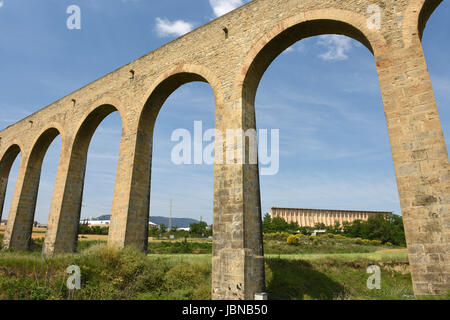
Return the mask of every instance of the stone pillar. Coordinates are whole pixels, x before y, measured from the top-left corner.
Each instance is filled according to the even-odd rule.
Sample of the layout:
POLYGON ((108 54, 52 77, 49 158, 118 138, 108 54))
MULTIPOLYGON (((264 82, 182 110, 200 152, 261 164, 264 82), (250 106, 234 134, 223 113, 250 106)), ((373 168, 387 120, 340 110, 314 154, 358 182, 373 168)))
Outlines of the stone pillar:
POLYGON ((24 250, 28 249, 31 241, 32 231, 37 197, 40 178, 41 167, 28 165, 21 168, 18 178, 17 185, 14 194, 4 239, 4 244, 7 248, 19 250, 24 250))
POLYGON ((90 113, 81 126, 75 136, 66 136, 63 142, 63 146, 57 173, 46 235, 43 248, 43 254, 49 256, 58 253, 69 253, 76 252, 78 243, 78 235, 80 219, 85 175, 89 145, 93 135, 98 126, 106 116, 117 110, 113 105, 102 105, 90 113))
POLYGON ((6 248, 20 250, 24 250, 28 249, 31 242, 32 232, 41 171, 43 160, 47 150, 53 140, 60 133, 55 129, 49 129, 41 135, 35 144, 29 156, 24 155, 24 158, 20 168, 12 203, 7 226, 4 238, 4 244, 6 248))
MULTIPOLYGON (((71 158, 69 148, 63 147, 57 172, 55 182, 54 192, 53 192, 47 229, 43 249, 43 255, 50 256, 57 252, 67 252, 71 253, 76 251, 78 227, 78 222, 74 231, 74 229, 73 223, 68 223, 66 218, 60 214, 64 206, 67 206, 67 200, 68 196, 65 191, 68 186, 68 182, 70 159, 71 158), (75 231, 76 234, 76 238, 72 238, 75 231), (71 228, 68 231, 67 228, 71 228)), ((81 211, 81 206, 77 209, 81 211)))
POLYGON ((50 256, 56 253, 71 253, 76 252, 78 241, 78 234, 80 219, 87 156, 87 147, 82 149, 74 148, 73 152, 65 148, 65 152, 61 158, 59 165, 55 182, 55 186, 51 205, 47 231, 44 243, 43 255, 50 256))
POLYGON ((124 135, 121 143, 111 216, 111 222, 108 240, 108 245, 118 247, 133 246, 142 251, 146 252, 148 244, 149 212, 150 200, 151 161, 152 153, 153 125, 147 123, 146 132, 142 132, 138 135, 132 132, 124 135))
MULTIPOLYGON (((227 162, 227 155, 236 155, 235 160, 239 159, 238 154, 242 153, 242 145, 237 145, 226 139, 221 144, 216 138, 216 155, 218 149, 223 149, 225 156, 222 160, 217 158, 214 170, 214 213, 213 232, 214 236, 212 266, 212 299, 243 299, 250 300, 254 299, 254 294, 265 291, 264 258, 262 237, 260 187, 258 165, 249 163, 248 150, 245 154, 244 161, 227 162)), ((253 101, 242 97, 242 93, 239 89, 234 95, 236 100, 226 100, 223 105, 216 105, 215 128, 225 134, 228 129, 243 130, 256 129, 256 122, 253 101)), ((257 154, 255 148, 252 153, 257 154)))
POLYGON ((0 222, 1 220, 4 207, 4 203, 7 189, 8 181, 8 176, 5 177, 1 176, 0 179, 0 222))
POLYGON ((20 199, 25 200, 24 196, 28 196, 31 201, 33 197, 33 190, 24 186, 24 182, 26 173, 27 165, 26 166, 27 159, 22 159, 20 168, 18 174, 15 188, 11 203, 10 211, 8 221, 3 239, 3 243, 5 248, 20 250, 27 250, 31 239, 31 232, 29 220, 25 213, 23 216, 20 212, 23 212, 24 205, 20 206, 20 199), (16 214, 19 210, 19 215, 16 214))
POLYGON ((388 48, 375 57, 379 76, 386 117, 404 222, 415 295, 437 294, 447 292, 450 288, 450 169, 448 155, 430 79, 419 39, 416 35, 413 45, 407 48, 388 48))
POLYGON ((8 181, 12 165, 20 152, 20 148, 16 145, 13 145, 7 150, 1 159, 0 164, 0 221, 1 221, 4 208, 4 203, 7 189, 8 181))

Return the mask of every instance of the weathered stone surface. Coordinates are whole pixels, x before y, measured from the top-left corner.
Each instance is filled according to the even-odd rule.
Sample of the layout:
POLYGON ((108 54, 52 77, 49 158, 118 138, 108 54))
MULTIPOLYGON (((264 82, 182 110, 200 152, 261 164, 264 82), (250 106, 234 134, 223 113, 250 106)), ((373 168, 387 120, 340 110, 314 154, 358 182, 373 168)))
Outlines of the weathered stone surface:
MULTIPOLYGON (((450 171, 448 155, 420 39, 427 20, 442 0, 324 0, 256 0, 189 33, 74 92, 0 132, 0 204, 2 206, 11 163, 21 151, 21 164, 4 241, 7 248, 27 248, 30 235, 42 160, 48 146, 58 133, 62 139, 62 148, 44 248, 46 254, 75 251, 87 152, 90 140, 99 123, 111 112, 119 111, 122 121, 122 135, 108 244, 121 247, 131 245, 146 250, 149 202, 153 128, 158 113, 167 97, 180 86, 191 81, 207 81, 215 92, 216 129, 256 128, 254 101, 260 79, 271 62, 285 49, 297 41, 310 36, 331 33, 343 34, 358 40, 373 53, 379 77, 404 220, 415 293, 420 294, 436 294, 450 289, 448 273, 450 190, 450 171), (371 15, 368 10, 372 4, 381 7, 381 29, 370 29, 367 22, 371 15), (224 35, 223 27, 228 28, 228 37, 224 35)), ((252 299, 254 294, 264 290, 264 274, 258 165, 236 164, 216 164, 214 171, 214 234, 212 287, 214 299, 252 299)))

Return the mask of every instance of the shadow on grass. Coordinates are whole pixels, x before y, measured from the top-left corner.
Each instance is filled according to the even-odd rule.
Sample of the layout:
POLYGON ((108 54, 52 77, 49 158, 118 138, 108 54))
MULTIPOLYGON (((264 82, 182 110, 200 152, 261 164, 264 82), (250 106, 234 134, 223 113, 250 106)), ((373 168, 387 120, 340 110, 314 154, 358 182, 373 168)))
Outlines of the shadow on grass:
POLYGON ((313 266, 308 262, 300 260, 289 260, 274 258, 266 258, 266 278, 267 292, 271 300, 308 300, 312 299, 329 300, 340 298, 346 295, 346 289, 340 284, 331 279, 322 273, 315 270, 313 266))

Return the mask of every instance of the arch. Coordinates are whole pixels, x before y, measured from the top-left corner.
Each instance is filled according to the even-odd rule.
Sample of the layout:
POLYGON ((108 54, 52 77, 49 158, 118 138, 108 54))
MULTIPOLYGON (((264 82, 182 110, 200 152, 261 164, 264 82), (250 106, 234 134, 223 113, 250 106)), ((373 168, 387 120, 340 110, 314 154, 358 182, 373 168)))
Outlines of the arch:
POLYGON ((46 153, 50 145, 57 136, 61 134, 59 130, 53 126, 42 131, 36 140, 33 142, 31 151, 26 160, 24 160, 25 167, 22 167, 24 174, 19 186, 20 188, 16 189, 15 197, 17 201, 13 203, 8 220, 10 221, 7 226, 4 242, 6 246, 10 248, 23 250, 28 249, 30 244, 35 213, 37 197, 40 179, 43 160, 46 153))
POLYGON ((443 0, 427 0, 423 5, 419 15, 418 22, 418 30, 420 39, 422 39, 424 31, 424 30, 429 19, 433 13, 437 8, 443 0))
POLYGON ((449 47, 447 42, 450 38, 448 34, 449 21, 442 21, 449 11, 450 7, 450 2, 445 1, 439 5, 439 11, 434 11, 433 14, 427 22, 427 26, 422 37, 422 42, 423 53, 427 62, 427 67, 433 88, 433 92, 436 102, 446 145, 448 150, 450 150, 450 125, 448 120, 450 119, 450 110, 444 107, 450 103, 450 97, 447 97, 447 93, 446 86, 441 84, 446 78, 448 82, 450 65, 447 60, 449 47))
POLYGON ((89 146, 90 140, 95 132, 97 128, 104 119, 110 114, 117 111, 120 116, 122 124, 122 132, 126 131, 126 126, 127 122, 125 120, 124 122, 126 111, 118 98, 111 96, 107 96, 95 101, 88 106, 84 115, 80 120, 75 127, 75 131, 76 133, 75 138, 72 142, 72 145, 75 145, 76 141, 80 141, 84 138, 80 135, 84 135, 89 138, 87 142, 89 146))
POLYGON ((120 110, 121 108, 117 99, 105 98, 97 101, 89 107, 85 117, 80 122, 77 126, 75 137, 68 148, 68 154, 63 156, 68 159, 62 164, 62 170, 58 171, 56 184, 52 202, 52 207, 49 220, 49 225, 43 250, 44 254, 52 254, 56 252, 76 252, 78 241, 78 234, 82 203, 86 170, 88 152, 91 140, 100 123, 109 115, 114 112, 119 112, 122 125, 122 135, 121 144, 123 143, 126 124, 120 110))
MULTIPOLYGON (((336 9, 322 9, 309 11, 301 15, 296 15, 286 18, 268 32, 266 32, 257 39, 246 54, 234 81, 236 85, 235 95, 234 99, 240 101, 245 124, 242 125, 246 128, 256 128, 255 99, 258 87, 263 76, 270 64, 286 49, 298 41, 309 37, 330 34, 344 35, 358 41, 363 45, 375 56, 379 56, 385 53, 388 47, 387 43, 379 30, 370 30, 367 25, 367 17, 349 11, 336 9)), ((244 185, 244 192, 249 200, 244 202, 244 213, 258 217, 249 222, 245 221, 242 226, 243 232, 243 239, 247 248, 252 250, 254 262, 254 272, 258 274, 259 281, 254 281, 256 292, 260 292, 264 286, 264 271, 262 240, 262 234, 255 234, 255 230, 261 230, 261 210, 260 179, 258 166, 252 167, 244 167, 246 177, 252 182, 244 185), (253 214, 254 208, 259 208, 257 214, 253 214)), ((215 271, 212 278, 219 283, 223 281, 219 272, 215 271)))
POLYGON ((62 142, 64 138, 62 126, 56 123, 52 123, 44 129, 38 134, 36 139, 32 142, 32 149, 29 158, 28 163, 38 162, 40 158, 41 163, 49 147, 56 137, 60 134, 62 142))
POLYGON ((114 112, 119 112, 122 122, 122 126, 124 126, 124 123, 122 115, 119 110, 115 105, 109 104, 103 104, 99 105, 91 110, 84 119, 82 119, 81 125, 78 126, 77 132, 75 138, 73 142, 72 151, 72 158, 74 154, 82 154, 87 153, 87 149, 89 148, 90 142, 96 130, 102 121, 109 115, 114 112))
MULTIPOLYGON (((219 90, 219 81, 210 70, 202 66, 183 64, 175 67, 163 75, 155 82, 155 86, 151 88, 143 103, 143 107, 139 119, 137 131, 136 156, 141 160, 137 163, 144 163, 151 159, 151 151, 153 135, 153 131, 157 116, 164 103, 171 94, 183 85, 192 82, 202 82, 207 83, 212 87, 216 107, 221 106, 223 102, 223 97, 219 90)), ((148 168, 143 171, 146 172, 151 169, 151 162, 148 168)))
POLYGON ((209 83, 213 90, 216 107, 223 102, 223 96, 218 92, 219 82, 211 71, 201 66, 182 64, 175 67, 161 75, 154 83, 142 99, 139 117, 133 132, 136 132, 135 140, 128 146, 121 147, 121 157, 119 165, 122 169, 122 175, 117 175, 115 191, 115 201, 112 212, 110 232, 108 240, 109 245, 132 245, 146 252, 148 243, 148 227, 150 203, 150 196, 153 138, 153 133, 156 120, 160 110, 167 99, 176 89, 189 82, 202 82, 209 83))
POLYGON ((9 175, 9 170, 10 170, 13 163, 21 151, 21 147, 17 144, 13 144, 6 150, 2 157, 0 161, 0 177, 2 178, 9 175))
POLYGON ((223 95, 219 93, 220 82, 214 73, 209 69, 203 66, 188 64, 179 64, 163 74, 154 81, 152 86, 144 95, 140 103, 142 107, 140 112, 139 121, 149 116, 148 112, 155 113, 155 119, 160 109, 169 96, 180 87, 185 84, 198 81, 208 83, 212 88, 216 106, 223 104, 223 95))
POLYGON ((0 161, 0 220, 1 222, 7 188, 10 172, 13 164, 16 159, 21 152, 21 147, 17 144, 12 144, 6 151, 3 155, 0 161))
POLYGON ((367 21, 365 17, 348 11, 336 9, 322 9, 307 12, 302 16, 295 16, 287 18, 271 30, 262 36, 249 52, 243 62, 241 70, 238 74, 236 81, 238 87, 242 87, 244 99, 254 103, 257 87, 264 73, 269 66, 275 59, 279 55, 286 49, 298 41, 309 37, 327 34, 334 34, 345 35, 354 39, 361 43, 370 51, 375 55, 379 55, 386 47, 386 40, 376 31, 369 30, 367 26, 367 21), (249 92, 252 96, 248 97, 249 92))
POLYGON ((442 2, 444 0, 411 0, 405 12, 403 27, 402 34, 403 32, 403 37, 404 47, 408 48, 414 43, 414 39, 418 39, 421 40, 427 23, 429 19, 433 13, 442 2))

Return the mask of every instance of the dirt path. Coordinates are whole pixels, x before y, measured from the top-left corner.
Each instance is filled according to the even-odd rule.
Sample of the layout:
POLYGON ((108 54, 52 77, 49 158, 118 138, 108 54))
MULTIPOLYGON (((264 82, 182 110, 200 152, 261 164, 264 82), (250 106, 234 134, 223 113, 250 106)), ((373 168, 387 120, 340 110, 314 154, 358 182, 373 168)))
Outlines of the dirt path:
POLYGON ((385 249, 376 251, 376 253, 401 253, 406 252, 407 254, 408 250, 406 248, 404 249, 385 249))

